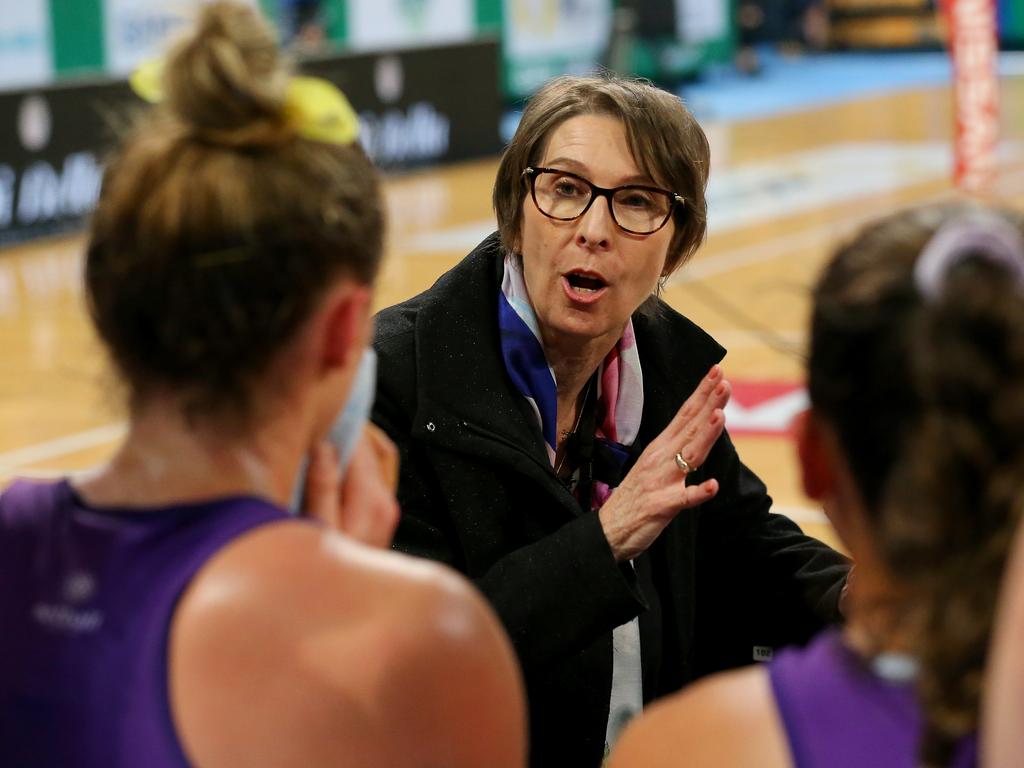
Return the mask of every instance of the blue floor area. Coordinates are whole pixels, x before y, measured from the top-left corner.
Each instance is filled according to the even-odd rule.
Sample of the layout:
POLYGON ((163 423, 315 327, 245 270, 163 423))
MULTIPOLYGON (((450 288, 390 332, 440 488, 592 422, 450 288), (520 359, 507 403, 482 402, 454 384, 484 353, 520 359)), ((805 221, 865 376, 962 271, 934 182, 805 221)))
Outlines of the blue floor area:
POLYGON ((943 53, 827 53, 786 57, 769 49, 758 52, 762 68, 758 75, 745 76, 731 66, 715 68, 704 74, 699 82, 684 85, 677 91, 699 119, 717 119, 740 120, 797 111, 868 95, 950 82, 952 70, 948 56, 943 53))

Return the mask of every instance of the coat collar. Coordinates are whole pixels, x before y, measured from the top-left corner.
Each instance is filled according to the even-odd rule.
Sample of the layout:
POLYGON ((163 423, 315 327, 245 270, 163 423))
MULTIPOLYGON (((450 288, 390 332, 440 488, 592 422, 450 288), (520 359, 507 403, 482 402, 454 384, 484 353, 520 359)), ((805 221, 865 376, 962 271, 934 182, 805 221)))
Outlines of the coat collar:
MULTIPOLYGON (((502 274, 503 251, 496 233, 492 235, 434 285, 416 317, 416 338, 419 404, 413 427, 415 437, 467 452, 494 454, 511 467, 554 484, 571 500, 551 470, 537 419, 506 373, 501 353, 496 303, 502 274)), ((721 360, 726 351, 701 329, 658 299, 651 310, 634 314, 634 328, 643 371, 645 404, 637 445, 643 446, 656 437, 713 364, 721 360)))
POLYGON ((502 251, 497 235, 491 235, 459 264, 443 276, 428 293, 430 297, 422 306, 416 318, 416 339, 419 403, 413 425, 414 435, 429 442, 437 441, 448 447, 479 450, 481 440, 491 443, 488 453, 496 450, 508 461, 508 451, 516 455, 513 464, 533 475, 538 471, 558 483, 550 467, 539 426, 530 408, 507 375, 501 353, 497 313, 497 298, 502 267, 502 251))

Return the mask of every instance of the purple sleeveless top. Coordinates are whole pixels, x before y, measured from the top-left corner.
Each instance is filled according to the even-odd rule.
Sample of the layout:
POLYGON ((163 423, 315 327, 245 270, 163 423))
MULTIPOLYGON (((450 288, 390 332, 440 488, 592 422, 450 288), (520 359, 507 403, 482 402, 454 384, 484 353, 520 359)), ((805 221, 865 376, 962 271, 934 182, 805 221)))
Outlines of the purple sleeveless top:
MULTIPOLYGON (((778 654, 768 668, 772 688, 796 768, 918 768, 917 755, 923 720, 912 681, 895 682, 880 678, 866 661, 845 645, 838 629, 819 634, 805 649, 786 649, 778 654)), ((977 765, 977 740, 972 736, 961 744, 951 768, 968 768, 977 765)))
POLYGON ((241 497, 156 509, 90 509, 79 499, 66 479, 55 483, 16 482, 0 498, 0 765, 81 768, 179 768, 189 765, 176 734, 169 705, 167 655, 170 623, 177 601, 198 569, 228 542, 255 527, 288 518, 288 513, 260 499, 241 497))

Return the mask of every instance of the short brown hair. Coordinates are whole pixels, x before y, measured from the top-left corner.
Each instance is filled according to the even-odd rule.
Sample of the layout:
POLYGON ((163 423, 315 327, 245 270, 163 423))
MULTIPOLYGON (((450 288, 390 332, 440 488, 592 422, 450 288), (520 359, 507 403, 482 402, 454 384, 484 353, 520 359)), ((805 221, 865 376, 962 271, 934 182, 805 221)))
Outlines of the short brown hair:
POLYGON ((232 416, 244 424, 253 406, 253 386, 312 311, 326 287, 342 276, 367 285, 375 278, 382 252, 383 218, 377 174, 360 146, 322 143, 299 136, 281 109, 288 72, 279 58, 273 32, 255 10, 237 3, 219 2, 203 7, 195 31, 172 50, 165 65, 163 103, 143 116, 108 165, 90 233, 86 264, 86 287, 92 319, 135 403, 155 389, 184 394, 189 411, 232 416))
POLYGON ((522 174, 526 167, 539 161, 552 132, 565 121, 578 115, 597 114, 619 118, 624 125, 630 149, 638 166, 656 182, 683 197, 686 204, 677 206, 673 215, 676 229, 669 247, 664 274, 669 274, 687 261, 703 240, 706 232, 706 205, 705 194, 710 162, 709 144, 701 127, 679 98, 644 81, 605 75, 588 77, 562 76, 549 81, 532 98, 526 108, 513 138, 503 154, 493 190, 493 202, 503 246, 512 252, 518 251, 523 207, 527 192, 522 174))

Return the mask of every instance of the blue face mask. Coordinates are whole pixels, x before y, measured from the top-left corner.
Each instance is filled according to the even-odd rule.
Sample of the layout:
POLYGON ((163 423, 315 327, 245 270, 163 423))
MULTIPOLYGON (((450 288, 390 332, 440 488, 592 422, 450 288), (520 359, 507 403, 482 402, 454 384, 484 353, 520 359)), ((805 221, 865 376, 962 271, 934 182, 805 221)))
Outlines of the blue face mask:
MULTIPOLYGON (((376 381, 377 355, 371 346, 364 350, 347 400, 341 412, 332 425, 327 439, 337 448, 339 457, 339 472, 343 477, 356 446, 368 421, 375 395, 376 381)), ((293 496, 292 511, 297 512, 302 509, 303 495, 308 460, 304 460, 299 473, 299 479, 293 496)))
POLYGON ((328 438, 339 451, 339 471, 344 476, 348 463, 369 418, 375 395, 377 366, 377 356, 372 347, 367 347, 364 351, 347 400, 341 413, 332 426, 328 438))

